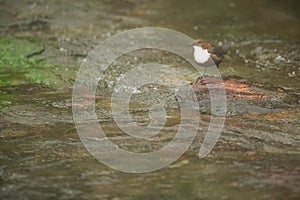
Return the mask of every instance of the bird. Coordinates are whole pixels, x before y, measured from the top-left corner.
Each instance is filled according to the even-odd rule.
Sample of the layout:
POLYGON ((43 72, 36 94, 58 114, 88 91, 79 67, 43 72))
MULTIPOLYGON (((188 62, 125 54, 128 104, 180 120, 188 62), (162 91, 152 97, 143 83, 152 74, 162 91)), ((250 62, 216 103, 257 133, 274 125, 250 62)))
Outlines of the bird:
POLYGON ((204 70, 203 77, 205 77, 206 70, 208 66, 211 66, 215 64, 218 68, 228 50, 232 45, 231 43, 222 46, 221 44, 220 46, 212 44, 201 39, 197 39, 193 42, 192 46, 194 50, 193 57, 194 55, 194 59, 197 64, 204 65, 205 69, 204 70), (209 62, 211 61, 210 58, 212 59, 213 63, 209 62))

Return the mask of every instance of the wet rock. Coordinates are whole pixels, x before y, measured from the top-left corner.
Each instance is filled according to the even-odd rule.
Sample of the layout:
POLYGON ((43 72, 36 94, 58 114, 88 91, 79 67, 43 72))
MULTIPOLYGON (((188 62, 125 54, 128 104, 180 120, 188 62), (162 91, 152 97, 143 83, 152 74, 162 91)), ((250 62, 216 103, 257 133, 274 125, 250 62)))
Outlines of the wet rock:
POLYGON ((261 46, 259 46, 255 48, 251 53, 252 55, 256 55, 256 56, 270 52, 268 50, 261 46))
MULTIPOLYGON (((237 78, 226 78, 223 80, 224 84, 224 89, 226 90, 227 100, 227 115, 238 115, 250 112, 267 113, 272 112, 295 105, 299 102, 294 100, 296 95, 283 91, 281 88, 266 84, 255 83, 251 83, 244 80, 237 78)), ((211 97, 206 84, 214 84, 216 78, 210 77, 203 79, 193 84, 193 87, 196 93, 201 106, 201 112, 210 113, 210 99, 211 97)), ((216 85, 215 88, 221 87, 220 85, 216 85)))

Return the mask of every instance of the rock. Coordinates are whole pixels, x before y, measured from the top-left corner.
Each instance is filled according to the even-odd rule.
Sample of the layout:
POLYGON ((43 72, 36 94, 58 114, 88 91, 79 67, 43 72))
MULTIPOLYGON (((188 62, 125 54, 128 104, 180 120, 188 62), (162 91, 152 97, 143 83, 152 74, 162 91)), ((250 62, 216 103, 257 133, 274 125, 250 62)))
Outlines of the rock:
POLYGON ((275 63, 286 62, 287 60, 283 57, 279 55, 280 56, 277 56, 274 60, 275 63))

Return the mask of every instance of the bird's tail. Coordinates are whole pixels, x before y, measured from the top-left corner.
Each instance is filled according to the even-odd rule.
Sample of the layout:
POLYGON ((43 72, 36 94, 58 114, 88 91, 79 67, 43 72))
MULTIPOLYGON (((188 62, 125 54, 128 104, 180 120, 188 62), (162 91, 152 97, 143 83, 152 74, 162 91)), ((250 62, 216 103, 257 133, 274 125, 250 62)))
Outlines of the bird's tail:
POLYGON ((224 56, 233 44, 231 43, 226 44, 221 46, 217 46, 211 49, 209 52, 216 55, 216 56, 220 57, 224 56))

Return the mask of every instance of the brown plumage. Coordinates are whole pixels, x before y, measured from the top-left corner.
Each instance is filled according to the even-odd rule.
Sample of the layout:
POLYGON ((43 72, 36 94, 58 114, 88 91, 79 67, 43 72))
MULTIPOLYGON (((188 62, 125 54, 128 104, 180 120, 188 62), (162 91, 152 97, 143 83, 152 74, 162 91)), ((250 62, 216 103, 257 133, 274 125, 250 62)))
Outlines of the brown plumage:
POLYGON ((210 56, 218 68, 229 48, 230 48, 231 44, 227 44, 222 46, 218 46, 207 42, 201 39, 198 39, 194 41, 193 45, 195 45, 199 46, 203 49, 205 50, 206 49, 210 55, 210 56))

